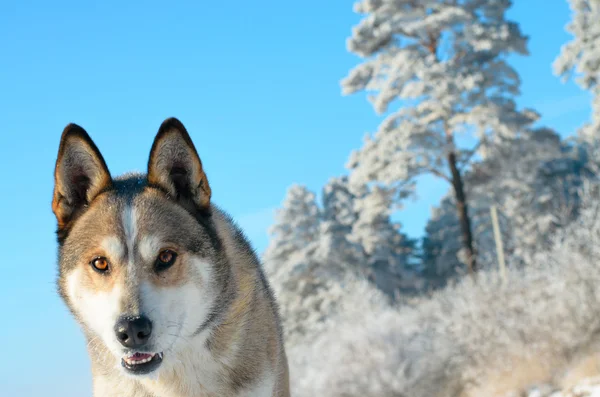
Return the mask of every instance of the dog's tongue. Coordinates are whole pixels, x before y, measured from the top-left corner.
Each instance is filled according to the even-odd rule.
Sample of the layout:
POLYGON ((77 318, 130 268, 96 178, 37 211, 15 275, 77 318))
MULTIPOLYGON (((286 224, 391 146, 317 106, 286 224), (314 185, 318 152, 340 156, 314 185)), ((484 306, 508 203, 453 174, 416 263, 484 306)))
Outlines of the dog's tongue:
POLYGON ((143 353, 136 353, 129 357, 129 360, 134 361, 140 361, 145 359, 150 358, 154 355, 151 354, 143 353))

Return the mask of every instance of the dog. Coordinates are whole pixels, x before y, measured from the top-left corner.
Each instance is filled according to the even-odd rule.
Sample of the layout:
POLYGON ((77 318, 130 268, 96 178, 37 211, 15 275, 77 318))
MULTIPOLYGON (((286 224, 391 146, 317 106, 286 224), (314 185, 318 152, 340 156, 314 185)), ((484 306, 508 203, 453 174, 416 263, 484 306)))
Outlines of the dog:
POLYGON ((113 179, 98 148, 84 129, 71 123, 63 130, 55 166, 52 209, 57 221, 58 259, 58 291, 87 338, 95 397, 196 397, 201 396, 286 397, 290 396, 288 367, 277 303, 257 257, 248 241, 229 215, 211 202, 211 188, 196 149, 184 125, 175 117, 162 122, 151 148, 146 174, 127 174, 113 179))

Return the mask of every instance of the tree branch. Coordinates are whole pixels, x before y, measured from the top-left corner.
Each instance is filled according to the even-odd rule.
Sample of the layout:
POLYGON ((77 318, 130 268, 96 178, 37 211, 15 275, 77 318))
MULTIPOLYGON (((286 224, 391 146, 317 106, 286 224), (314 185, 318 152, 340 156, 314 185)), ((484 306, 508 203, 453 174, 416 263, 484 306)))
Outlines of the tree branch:
POLYGON ((452 182, 450 177, 443 173, 431 167, 423 167, 423 169, 440 178, 445 180, 450 183, 452 182))

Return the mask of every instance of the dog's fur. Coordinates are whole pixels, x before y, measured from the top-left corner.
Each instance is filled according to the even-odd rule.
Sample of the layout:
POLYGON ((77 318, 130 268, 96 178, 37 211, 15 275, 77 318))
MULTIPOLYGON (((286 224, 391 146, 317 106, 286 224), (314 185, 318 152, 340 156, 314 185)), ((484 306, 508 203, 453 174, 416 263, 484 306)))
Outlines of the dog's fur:
POLYGON ((75 124, 68 125, 62 135, 55 170, 55 185, 52 206, 58 224, 59 266, 58 289, 65 302, 81 326, 88 341, 88 350, 92 366, 94 396, 98 397, 289 396, 288 368, 276 302, 256 256, 243 234, 226 214, 211 203, 211 189, 196 150, 184 126, 177 119, 169 118, 161 125, 151 150, 147 175, 132 174, 113 179, 99 150, 84 130, 75 124), (144 315, 152 321, 152 333, 144 352, 164 352, 162 364, 148 375, 133 375, 121 366, 122 357, 132 352, 119 343, 114 331, 116 322, 123 316, 133 317, 144 315), (155 266, 157 257, 164 248, 177 252, 176 262, 168 269, 159 272, 155 266), (107 258, 109 269, 102 274, 90 265, 96 257, 107 258))

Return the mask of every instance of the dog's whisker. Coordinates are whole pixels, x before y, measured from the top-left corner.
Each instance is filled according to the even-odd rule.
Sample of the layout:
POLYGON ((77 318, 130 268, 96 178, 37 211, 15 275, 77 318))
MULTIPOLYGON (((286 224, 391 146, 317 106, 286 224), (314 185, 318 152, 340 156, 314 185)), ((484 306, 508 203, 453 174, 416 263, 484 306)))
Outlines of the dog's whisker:
MULTIPOLYGON (((88 343, 87 342, 86 348, 90 348, 90 345, 98 339, 98 336, 93 337, 88 343)), ((95 349, 95 346, 92 346, 92 349, 95 349)))

